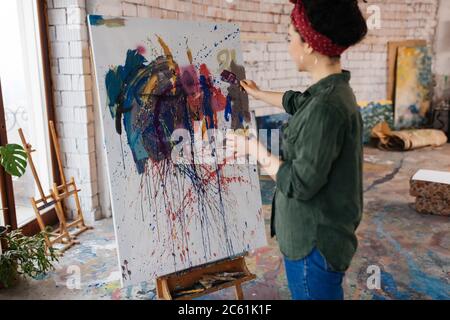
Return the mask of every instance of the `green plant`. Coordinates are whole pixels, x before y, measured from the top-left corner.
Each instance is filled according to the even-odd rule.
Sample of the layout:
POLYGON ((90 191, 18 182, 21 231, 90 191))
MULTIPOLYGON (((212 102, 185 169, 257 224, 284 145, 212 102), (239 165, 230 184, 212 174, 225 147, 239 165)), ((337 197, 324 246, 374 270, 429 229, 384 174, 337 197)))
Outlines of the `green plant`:
POLYGON ((0 164, 5 168, 6 172, 13 176, 19 177, 23 176, 26 170, 27 164, 27 160, 28 156, 23 147, 17 144, 8 144, 4 146, 0 146, 0 164))
POLYGON ((0 255, 0 284, 6 287, 11 286, 18 274, 19 275, 35 278, 40 275, 44 274, 54 268, 52 262, 58 261, 56 254, 53 248, 47 249, 45 241, 45 233, 42 232, 30 237, 22 235, 22 230, 18 229, 4 235, 3 238, 6 242, 7 246, 7 250, 0 255))

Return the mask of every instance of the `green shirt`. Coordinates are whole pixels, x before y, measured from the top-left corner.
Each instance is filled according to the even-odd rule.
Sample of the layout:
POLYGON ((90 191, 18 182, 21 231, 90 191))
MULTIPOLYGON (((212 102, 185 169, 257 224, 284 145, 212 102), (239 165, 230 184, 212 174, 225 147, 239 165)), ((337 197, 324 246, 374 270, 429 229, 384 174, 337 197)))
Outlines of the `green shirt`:
POLYGON ((295 260, 305 258, 315 246, 322 253, 334 271, 345 271, 349 266, 357 247, 355 231, 361 220, 363 203, 362 194, 362 120, 353 91, 349 85, 350 74, 347 70, 339 74, 333 74, 321 80, 302 93, 288 90, 283 96, 283 107, 292 117, 284 128, 282 136, 282 164, 277 174, 277 186, 272 209, 271 230, 272 236, 276 235, 282 253, 289 259, 295 260))

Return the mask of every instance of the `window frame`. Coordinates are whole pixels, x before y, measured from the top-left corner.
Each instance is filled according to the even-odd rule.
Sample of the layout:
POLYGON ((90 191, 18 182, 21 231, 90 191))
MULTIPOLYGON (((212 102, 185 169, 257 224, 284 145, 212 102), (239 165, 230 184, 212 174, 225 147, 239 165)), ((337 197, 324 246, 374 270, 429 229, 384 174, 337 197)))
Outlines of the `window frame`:
MULTIPOLYGON (((43 91, 47 116, 47 121, 52 121, 56 123, 55 108, 53 93, 53 88, 51 72, 50 51, 47 8, 47 0, 31 0, 35 1, 38 26, 39 39, 41 51, 41 59, 40 63, 42 68, 43 86, 43 91)), ((18 228, 13 188, 12 177, 5 172, 0 165, 0 186, 3 208, 4 223, 14 229, 18 228)), ((48 126, 43 130, 46 130, 48 139, 47 143, 50 147, 50 160, 51 176, 54 182, 59 185, 62 183, 56 159, 55 147, 50 142, 50 136, 48 133, 48 126)), ((6 127, 3 101, 0 82, 0 145, 8 144, 6 127)), ((33 220, 20 227, 25 235, 32 235, 38 233, 40 229, 36 219, 33 220)), ((54 208, 47 212, 41 215, 45 225, 53 225, 59 222, 54 208)))

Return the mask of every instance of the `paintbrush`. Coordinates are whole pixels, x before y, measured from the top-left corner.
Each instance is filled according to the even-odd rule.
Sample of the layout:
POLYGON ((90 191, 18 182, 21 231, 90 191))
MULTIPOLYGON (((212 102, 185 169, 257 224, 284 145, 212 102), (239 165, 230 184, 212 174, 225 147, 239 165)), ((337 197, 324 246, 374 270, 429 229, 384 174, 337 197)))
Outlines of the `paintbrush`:
POLYGON ((228 70, 224 69, 221 74, 221 80, 228 83, 233 84, 239 84, 239 80, 237 76, 232 72, 228 70))
POLYGON ((235 73, 232 72, 228 70, 224 69, 221 74, 221 80, 230 84, 239 85, 240 89, 240 90, 245 92, 245 90, 240 84, 240 80, 235 73))
POLYGON ((203 288, 200 289, 197 289, 181 291, 177 292, 174 293, 174 296, 178 298, 179 297, 180 297, 193 294, 200 293, 206 290, 203 288))

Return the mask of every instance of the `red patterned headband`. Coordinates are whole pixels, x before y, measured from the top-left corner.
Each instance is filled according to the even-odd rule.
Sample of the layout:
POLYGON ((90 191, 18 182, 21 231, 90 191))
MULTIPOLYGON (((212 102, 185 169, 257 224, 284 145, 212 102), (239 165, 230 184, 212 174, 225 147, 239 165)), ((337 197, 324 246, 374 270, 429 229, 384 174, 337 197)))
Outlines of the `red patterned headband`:
POLYGON ((291 14, 292 22, 295 27, 301 35, 304 40, 316 51, 327 56, 333 57, 334 56, 340 56, 348 47, 339 46, 326 36, 314 30, 306 14, 306 11, 302 0, 289 0, 296 5, 295 6, 291 14))

